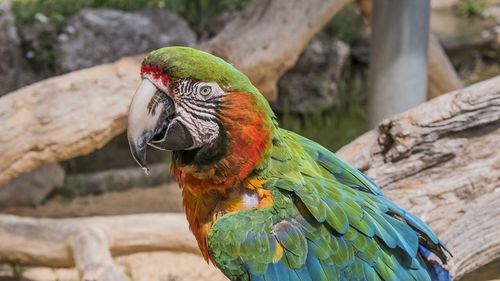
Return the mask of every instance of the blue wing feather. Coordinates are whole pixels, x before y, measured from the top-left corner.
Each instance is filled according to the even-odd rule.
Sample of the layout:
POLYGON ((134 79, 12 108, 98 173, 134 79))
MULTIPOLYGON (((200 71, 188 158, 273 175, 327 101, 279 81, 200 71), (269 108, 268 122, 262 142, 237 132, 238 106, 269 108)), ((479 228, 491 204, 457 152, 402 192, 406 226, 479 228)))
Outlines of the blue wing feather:
MULTIPOLYGON (((231 280, 253 280, 276 281, 287 280, 310 281, 351 280, 430 280, 438 275, 438 268, 430 272, 427 260, 419 249, 420 244, 442 258, 444 246, 425 223, 386 198, 378 186, 361 172, 338 158, 334 154, 317 144, 300 136, 290 133, 278 145, 291 147, 301 158, 293 164, 281 159, 273 161, 267 166, 278 172, 261 171, 260 177, 267 180, 264 187, 272 192, 273 206, 260 209, 253 209, 227 214, 218 219, 209 234, 209 248, 214 261, 231 280), (234 251, 234 245, 212 237, 226 237, 226 241, 241 242, 240 251, 234 251)), ((441 279, 435 281, 451 281, 441 279)))

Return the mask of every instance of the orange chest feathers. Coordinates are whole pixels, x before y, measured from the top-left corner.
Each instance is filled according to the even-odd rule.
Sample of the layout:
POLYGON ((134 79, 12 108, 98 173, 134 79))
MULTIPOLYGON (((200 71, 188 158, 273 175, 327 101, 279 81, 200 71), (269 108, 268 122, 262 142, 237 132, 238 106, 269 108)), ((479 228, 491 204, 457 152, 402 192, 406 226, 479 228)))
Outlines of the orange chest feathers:
POLYGON ((190 227, 198 242, 201 251, 206 260, 210 259, 207 242, 208 234, 212 226, 219 217, 225 214, 247 209, 258 208, 272 204, 272 200, 270 192, 262 188, 264 180, 255 178, 251 175, 255 168, 266 161, 272 144, 271 139, 273 124, 270 117, 254 94, 246 93, 227 93, 220 107, 219 118, 222 128, 226 153, 213 163, 199 167, 195 165, 179 166, 173 162, 172 171, 183 191, 183 202, 185 211, 190 227))
POLYGON ((229 213, 237 211, 255 208, 261 208, 272 204, 272 198, 270 192, 262 188, 262 184, 266 181, 255 179, 250 179, 245 181, 241 184, 222 192, 216 189, 203 190, 195 187, 184 186, 182 193, 185 212, 190 228, 197 240, 200 249, 206 261, 210 259, 208 248, 208 235, 211 228, 219 216, 229 213))

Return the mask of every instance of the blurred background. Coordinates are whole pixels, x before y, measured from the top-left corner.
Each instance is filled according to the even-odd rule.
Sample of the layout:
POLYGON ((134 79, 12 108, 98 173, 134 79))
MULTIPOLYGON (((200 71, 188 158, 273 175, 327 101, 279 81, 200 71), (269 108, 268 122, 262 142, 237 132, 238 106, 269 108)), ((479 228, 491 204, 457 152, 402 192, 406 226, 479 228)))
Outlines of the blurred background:
MULTIPOLYGON (((452 90, 500 75, 500 0, 432 0, 428 7, 412 7, 427 11, 427 15, 417 13, 416 25, 405 21, 407 9, 401 6, 386 14, 382 5, 372 10, 370 1, 356 1, 345 4, 307 43, 298 57, 279 79, 275 90, 264 93, 269 99, 283 127, 299 133, 335 151, 375 126, 383 118, 395 114, 452 90), (429 52, 436 55, 435 68, 413 69, 412 63, 404 62, 399 80, 406 80, 404 75, 421 76, 434 75, 435 81, 425 79, 412 90, 402 92, 393 99, 403 103, 401 110, 394 104, 385 105, 370 97, 385 89, 387 72, 383 68, 371 69, 370 60, 384 66, 384 42, 401 40, 409 31, 420 41, 424 63, 429 52), (428 15, 429 21, 427 31, 425 20, 428 15)), ((216 36, 250 4, 250 0, 5 0, 0 2, 0 95, 8 96, 16 90, 36 82, 79 70, 116 61, 124 57, 139 56, 157 48, 170 45, 201 46, 216 36)), ((162 212, 181 212, 180 191, 168 172, 170 155, 150 150, 151 176, 145 176, 130 156, 127 140, 123 132, 92 153, 46 166, 20 177, 0 188, 0 213, 22 216, 60 218, 162 212)), ((156 252, 121 256, 116 260, 134 280, 226 280, 212 267, 206 266, 197 255, 156 252)), ((79 280, 77 270, 29 266, 12 263, 0 265, 0 280, 64 281, 79 280)), ((500 263, 495 263, 460 280, 492 280, 500 277, 500 263)), ((398 87, 414 88, 411 81, 398 87)), ((407 50, 403 48, 392 52, 404 54, 407 50)))

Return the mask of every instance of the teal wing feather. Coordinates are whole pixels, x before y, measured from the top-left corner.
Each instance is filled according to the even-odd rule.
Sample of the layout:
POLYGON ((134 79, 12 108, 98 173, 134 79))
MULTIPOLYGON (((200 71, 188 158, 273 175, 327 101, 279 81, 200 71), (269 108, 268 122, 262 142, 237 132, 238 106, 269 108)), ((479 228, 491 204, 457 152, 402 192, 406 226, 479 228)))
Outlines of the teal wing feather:
POLYGON ((283 131, 282 138, 273 141, 272 161, 258 175, 268 180, 264 187, 272 191, 273 205, 265 208, 245 210, 224 215, 217 220, 209 234, 208 242, 212 261, 232 280, 262 280, 267 281, 286 280, 309 281, 344 280, 431 280, 418 246, 423 246, 433 252, 445 261, 444 246, 425 223, 387 199, 376 185, 359 171, 341 160, 328 150, 313 142, 293 133, 283 131))

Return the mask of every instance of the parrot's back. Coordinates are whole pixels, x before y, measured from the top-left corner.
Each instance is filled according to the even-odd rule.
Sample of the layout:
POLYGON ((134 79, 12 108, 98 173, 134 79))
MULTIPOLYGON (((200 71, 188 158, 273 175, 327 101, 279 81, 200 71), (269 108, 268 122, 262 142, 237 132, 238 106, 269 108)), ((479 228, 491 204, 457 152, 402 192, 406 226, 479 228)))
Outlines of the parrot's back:
POLYGON ((446 263, 446 248, 426 224, 385 197, 379 188, 367 177, 316 143, 293 133, 282 129, 274 140, 269 162, 251 176, 265 183, 261 186, 272 194, 272 202, 269 206, 228 213, 218 218, 208 235, 208 246, 211 259, 231 280, 312 280, 426 280, 447 281, 451 279, 448 273, 437 262, 428 260, 430 252, 446 263))

